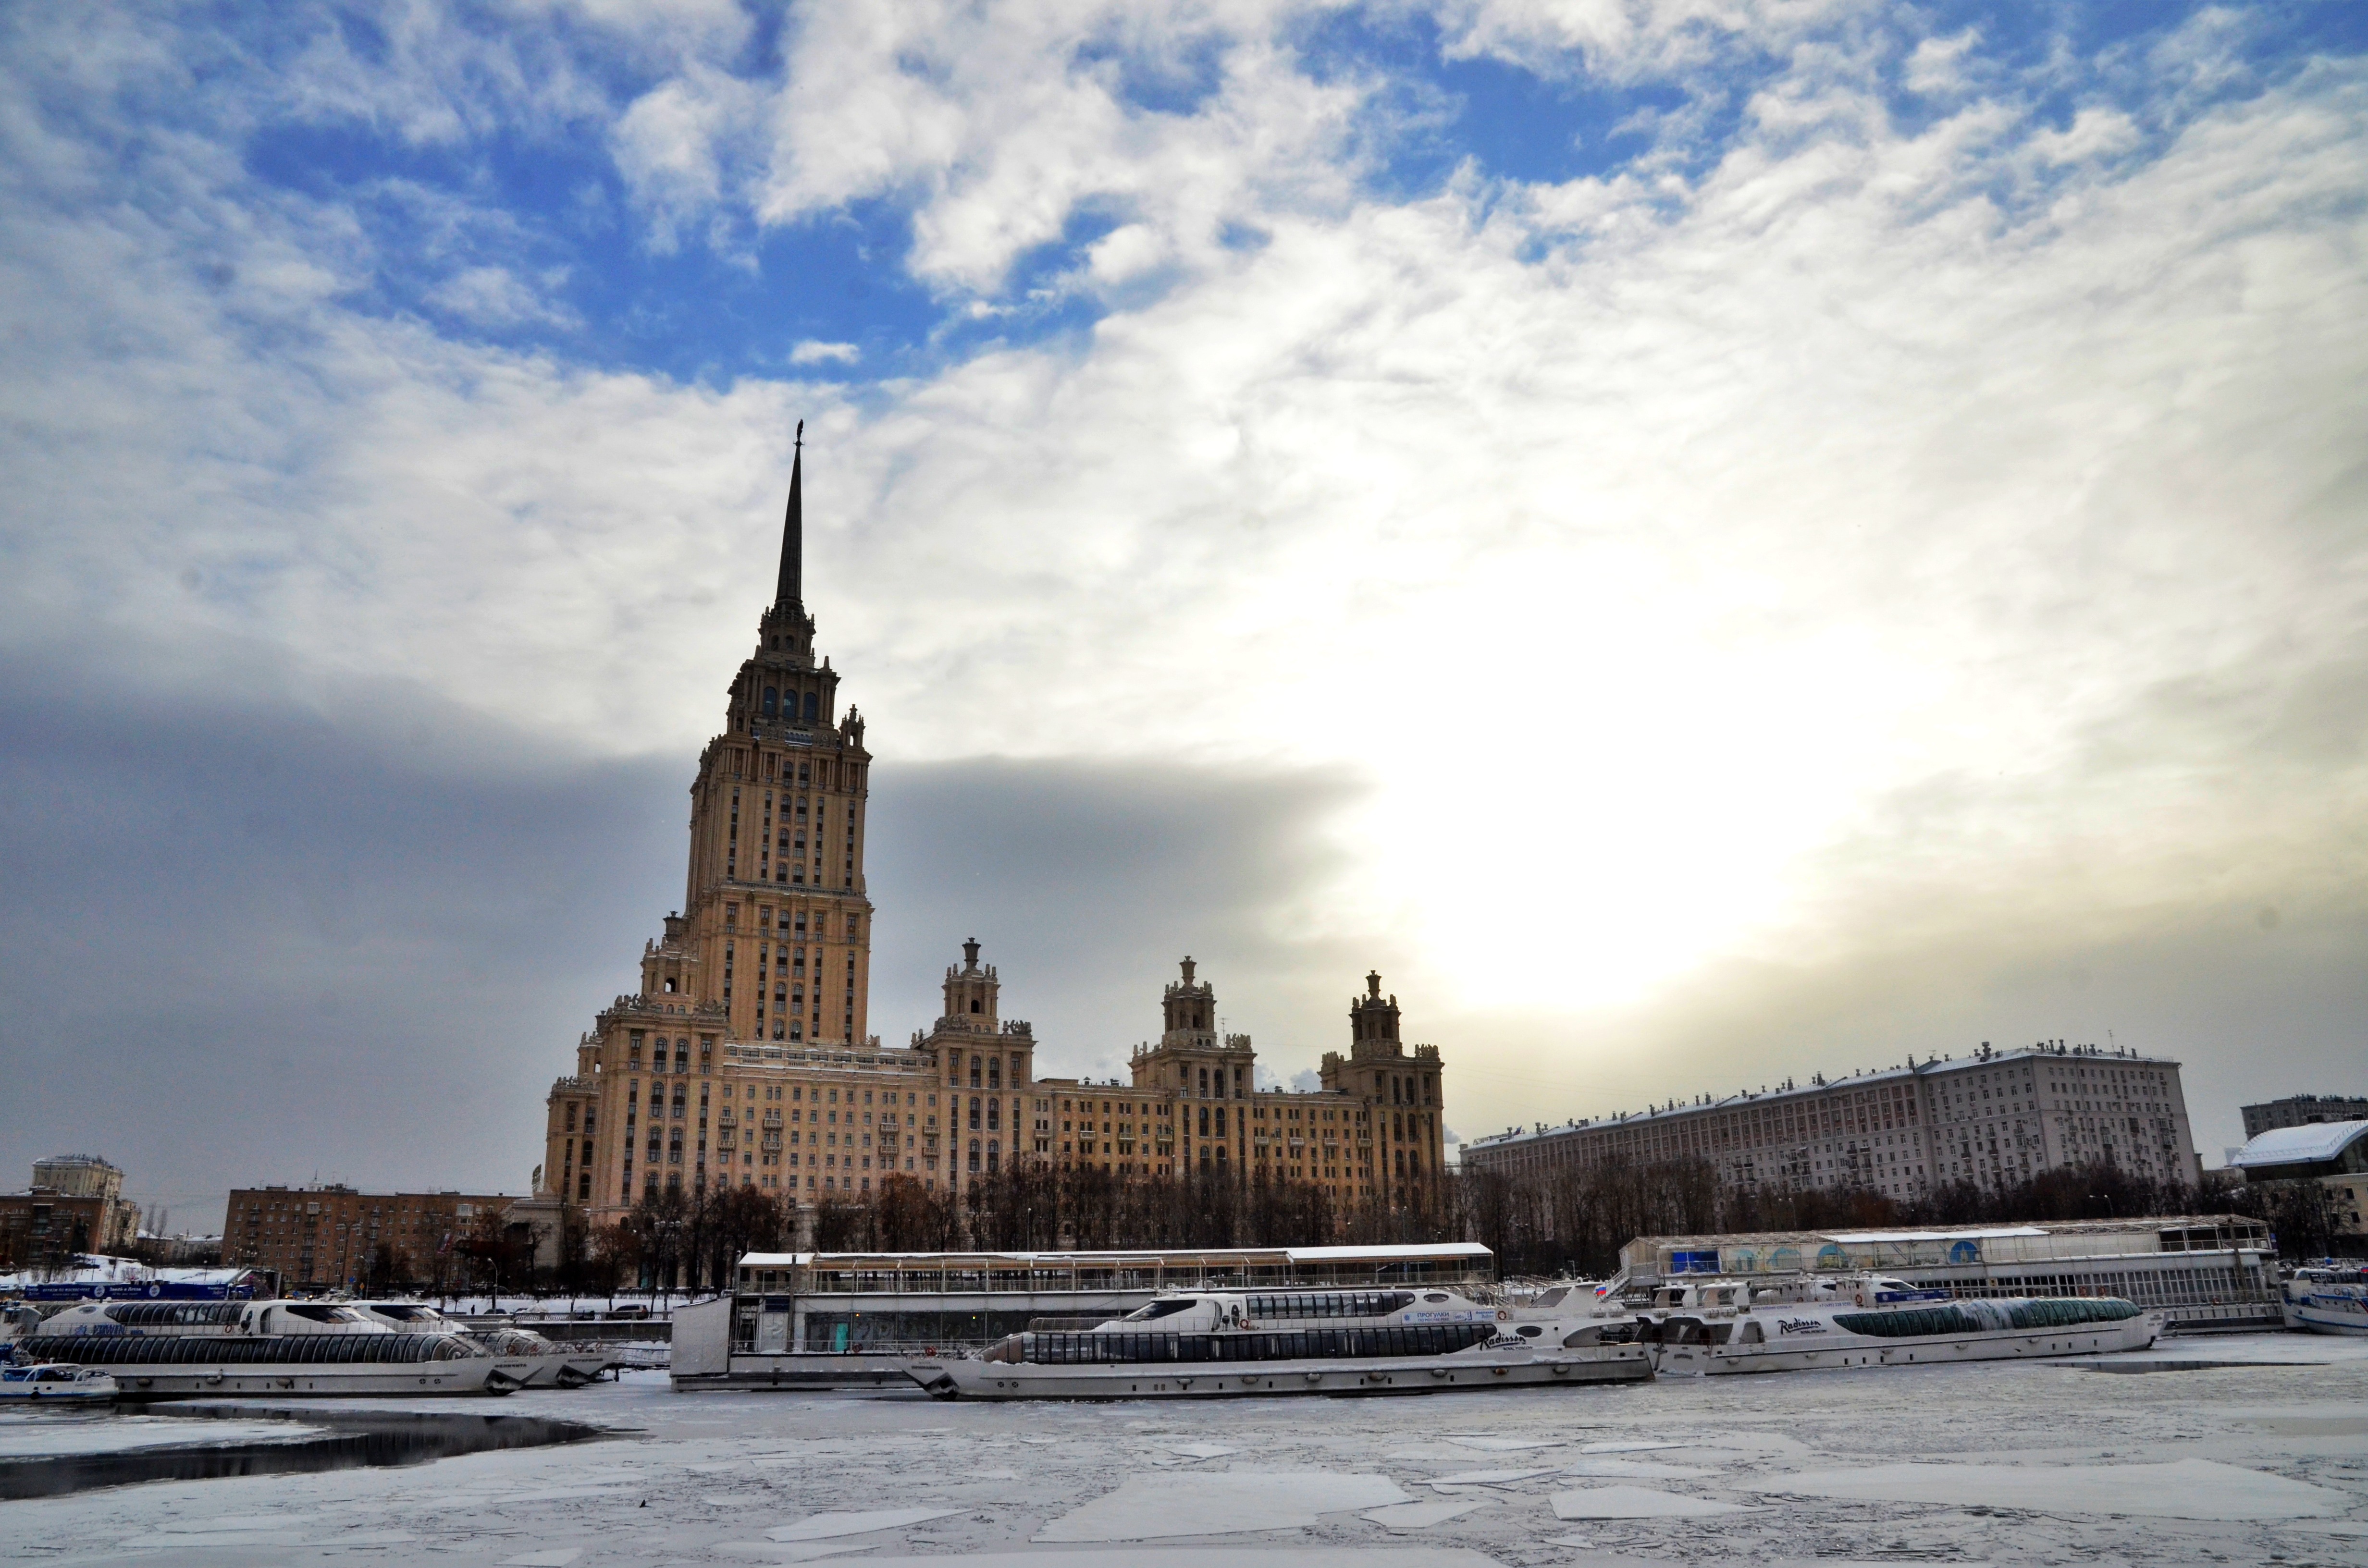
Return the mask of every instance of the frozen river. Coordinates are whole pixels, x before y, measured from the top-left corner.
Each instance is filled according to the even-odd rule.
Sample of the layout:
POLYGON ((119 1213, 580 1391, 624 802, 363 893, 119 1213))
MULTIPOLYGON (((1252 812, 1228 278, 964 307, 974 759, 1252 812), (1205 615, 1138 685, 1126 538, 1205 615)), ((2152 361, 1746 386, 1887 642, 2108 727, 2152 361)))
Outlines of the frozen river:
MULTIPOLYGON (((1066 1406, 941 1404, 901 1394, 672 1393, 663 1375, 459 1407, 552 1415, 621 1429, 612 1441, 477 1455, 415 1467, 140 1485, 5 1505, 0 1562, 576 1565, 973 1560, 1002 1568, 1447 1568, 1624 1562, 2170 1563, 2207 1562, 2368 1563, 2368 1346, 2292 1335, 2189 1340, 2129 1359, 2239 1363, 2131 1376, 2030 1362, 1671 1381, 1635 1386, 1350 1401, 1312 1398, 1066 1406)), ((12 1422, 11 1452, 39 1449, 12 1422)), ((72 1443, 105 1441, 75 1422, 72 1443)), ((124 1425, 146 1442, 155 1424, 124 1425)))

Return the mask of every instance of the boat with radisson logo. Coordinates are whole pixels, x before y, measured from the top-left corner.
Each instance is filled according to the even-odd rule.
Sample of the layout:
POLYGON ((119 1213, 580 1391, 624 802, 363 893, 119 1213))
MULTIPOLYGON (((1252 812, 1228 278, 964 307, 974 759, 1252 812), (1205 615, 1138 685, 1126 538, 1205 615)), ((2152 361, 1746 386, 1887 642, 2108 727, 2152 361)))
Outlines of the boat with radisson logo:
POLYGON ((1627 1313, 1604 1307, 1581 1291, 1565 1290, 1553 1306, 1503 1306, 1449 1290, 1185 1292, 1161 1297, 1120 1318, 1015 1333, 976 1357, 926 1361, 909 1368, 908 1376, 939 1399, 1102 1399, 1239 1397, 1307 1393, 1372 1395, 1647 1381, 1653 1369, 1627 1313))
POLYGON ((1638 1332, 1661 1376, 1821 1369, 2083 1355, 2146 1348, 2164 1330, 2162 1314, 2114 1297, 1954 1298, 1946 1290, 1924 1290, 1895 1278, 1862 1275, 1837 1278, 1809 1278, 1771 1285, 1764 1279, 1689 1278, 1662 1285, 1641 1313, 1638 1332))
POLYGON ((447 1394, 503 1394, 521 1387, 533 1368, 526 1358, 496 1357, 456 1334, 403 1334, 342 1303, 321 1301, 131 1301, 82 1302, 49 1317, 11 1347, 17 1359, 69 1362, 111 1374, 124 1397, 447 1394))

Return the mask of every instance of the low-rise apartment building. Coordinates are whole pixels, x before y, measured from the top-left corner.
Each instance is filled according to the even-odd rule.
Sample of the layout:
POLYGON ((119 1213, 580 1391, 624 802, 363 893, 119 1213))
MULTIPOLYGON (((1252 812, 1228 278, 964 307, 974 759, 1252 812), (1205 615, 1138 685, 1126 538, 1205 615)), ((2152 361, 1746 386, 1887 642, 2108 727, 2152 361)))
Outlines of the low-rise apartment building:
POLYGON ((139 1210, 122 1199, 123 1172, 100 1157, 84 1154, 63 1154, 35 1162, 30 1187, 19 1192, 0 1194, 0 1267, 43 1268, 63 1266, 80 1254, 112 1254, 130 1249, 138 1236, 139 1210))
POLYGON ((1780 1088, 1550 1126, 1516 1129, 1464 1145, 1463 1168, 1529 1180, 1611 1161, 1640 1165, 1692 1157, 1707 1160, 1730 1184, 1815 1188, 1864 1187, 1906 1199, 1953 1180, 2003 1187, 2053 1168, 2099 1162, 2117 1165, 2142 1177, 2193 1185, 2202 1178, 2176 1061, 2050 1043, 1999 1052, 1987 1045, 1965 1060, 1941 1059, 1780 1088))
POLYGON ((222 1245, 222 1264, 273 1269, 290 1289, 353 1288, 375 1279, 408 1281, 436 1277, 438 1259, 447 1259, 487 1213, 503 1214, 517 1199, 508 1196, 457 1193, 366 1193, 340 1185, 312 1187, 272 1186, 233 1190, 230 1195, 222 1245))

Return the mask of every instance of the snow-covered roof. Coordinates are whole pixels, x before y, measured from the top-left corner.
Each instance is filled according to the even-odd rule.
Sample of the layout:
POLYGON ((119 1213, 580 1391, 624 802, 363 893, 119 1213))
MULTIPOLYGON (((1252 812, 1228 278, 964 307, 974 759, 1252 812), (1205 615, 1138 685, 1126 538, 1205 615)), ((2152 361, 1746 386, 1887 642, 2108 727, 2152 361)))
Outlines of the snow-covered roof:
POLYGON ((1959 1228, 1922 1231, 1847 1233, 1828 1233, 1824 1239, 1843 1244, 1876 1244, 2042 1236, 2050 1233, 2033 1226, 1999 1228, 1959 1228))
POLYGON ((194 1285, 233 1285, 240 1283, 253 1271, 242 1267, 151 1267, 133 1259, 98 1255, 83 1255, 74 1267, 48 1269, 33 1269, 0 1274, 0 1290, 21 1289, 36 1284, 111 1284, 158 1281, 194 1285))
POLYGON ((1445 1243, 1304 1247, 1281 1248, 1292 1261, 1356 1261, 1367 1259, 1383 1261, 1442 1257, 1486 1257, 1493 1256, 1486 1244, 1474 1243, 1445 1243))
POLYGON ((2308 1124, 2268 1131, 2248 1141, 2228 1163, 2237 1169, 2321 1163, 2337 1159, 2347 1146, 2368 1131, 2368 1119, 2308 1124))

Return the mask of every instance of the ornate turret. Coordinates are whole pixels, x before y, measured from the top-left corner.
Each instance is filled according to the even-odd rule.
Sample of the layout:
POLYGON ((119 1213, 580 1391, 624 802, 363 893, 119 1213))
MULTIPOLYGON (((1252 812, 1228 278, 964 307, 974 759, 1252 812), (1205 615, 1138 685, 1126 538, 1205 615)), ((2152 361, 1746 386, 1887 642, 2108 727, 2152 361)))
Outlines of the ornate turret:
POLYGON ((943 984, 944 1010, 938 1025, 939 1031, 996 1033, 997 1028, 997 1002, 999 984, 995 966, 979 964, 980 943, 973 937, 963 941, 964 963, 959 967, 948 966, 943 984))
POLYGON ((1384 1000, 1381 992, 1381 978, 1377 971, 1369 971, 1367 994, 1352 1000, 1349 1017, 1352 1028, 1352 1059, 1378 1055, 1395 1057, 1402 1054, 1400 1040, 1400 1011, 1394 994, 1384 1000))
POLYGON ((1212 1046, 1216 1044, 1216 1019, 1212 983, 1195 981, 1196 963, 1189 955, 1180 960, 1181 980, 1166 985, 1164 995, 1164 1024, 1163 1045, 1174 1047, 1212 1046))

